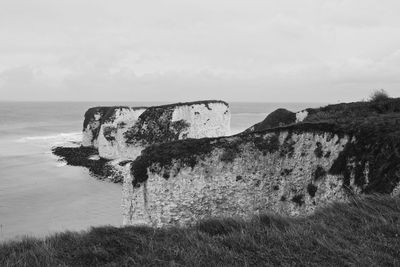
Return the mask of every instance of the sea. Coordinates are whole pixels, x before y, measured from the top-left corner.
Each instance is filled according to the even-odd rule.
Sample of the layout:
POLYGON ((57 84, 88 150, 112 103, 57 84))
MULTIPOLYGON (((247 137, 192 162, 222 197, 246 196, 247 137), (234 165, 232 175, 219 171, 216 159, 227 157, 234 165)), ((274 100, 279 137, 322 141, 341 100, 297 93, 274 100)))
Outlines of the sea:
MULTIPOLYGON (((12 239, 20 239, 26 236, 35 237, 43 237, 58 231, 79 231, 86 230, 93 226, 100 226, 104 225, 121 226, 122 218, 120 205, 121 201, 121 185, 98 180, 91 176, 86 168, 68 166, 51 153, 51 148, 55 146, 76 146, 80 143, 84 112, 90 107, 105 105, 150 106, 165 104, 156 102, 6 102, 0 102, 0 242, 12 239)), ((271 112, 278 108, 284 108, 294 111, 299 111, 309 107, 321 107, 324 103, 244 103, 234 102, 230 104, 232 115, 231 124, 232 134, 238 133, 261 121, 271 112)))

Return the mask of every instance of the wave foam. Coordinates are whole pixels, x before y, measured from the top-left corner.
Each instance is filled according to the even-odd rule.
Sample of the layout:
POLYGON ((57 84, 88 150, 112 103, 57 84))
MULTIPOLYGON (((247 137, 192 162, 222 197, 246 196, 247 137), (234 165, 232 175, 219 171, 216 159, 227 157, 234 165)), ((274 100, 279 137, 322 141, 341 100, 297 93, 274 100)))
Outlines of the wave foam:
POLYGON ((82 139, 82 134, 79 132, 72 132, 70 133, 62 133, 54 135, 38 136, 30 136, 21 138, 17 140, 16 141, 16 142, 21 143, 37 143, 55 145, 79 145, 82 139))

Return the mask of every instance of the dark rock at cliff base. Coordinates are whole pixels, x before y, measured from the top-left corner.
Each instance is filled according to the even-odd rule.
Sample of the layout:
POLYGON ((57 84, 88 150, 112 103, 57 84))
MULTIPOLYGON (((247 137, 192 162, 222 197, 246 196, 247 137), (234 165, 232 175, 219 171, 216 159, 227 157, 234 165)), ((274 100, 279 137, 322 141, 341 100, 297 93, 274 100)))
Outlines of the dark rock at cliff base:
POLYGON ((261 131, 277 127, 288 125, 296 122, 296 115, 295 113, 285 109, 281 108, 276 110, 271 113, 261 122, 256 124, 245 131, 245 133, 248 132, 257 131, 261 131))
POLYGON ((99 158, 97 149, 90 147, 85 147, 82 146, 78 147, 54 147, 52 150, 53 154, 61 158, 61 160, 65 161, 67 165, 84 167, 89 168, 90 174, 101 180, 109 180, 115 183, 122 183, 123 177, 116 175, 115 169, 107 163, 111 161, 100 157, 99 158))

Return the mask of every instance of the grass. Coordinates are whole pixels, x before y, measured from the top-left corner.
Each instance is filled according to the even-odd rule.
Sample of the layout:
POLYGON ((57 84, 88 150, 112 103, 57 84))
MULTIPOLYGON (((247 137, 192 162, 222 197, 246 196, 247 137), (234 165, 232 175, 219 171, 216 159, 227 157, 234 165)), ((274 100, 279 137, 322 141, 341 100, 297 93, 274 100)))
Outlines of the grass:
POLYGON ((295 266, 342 266, 346 265, 367 266, 400 266, 400 198, 377 195, 354 198, 349 204, 335 203, 306 218, 286 218, 273 215, 258 216, 248 221, 237 219, 214 219, 203 221, 192 227, 186 228, 167 228, 157 229, 146 227, 126 227, 122 228, 108 227, 93 228, 87 232, 64 232, 42 239, 29 238, 0 245, 0 266, 218 266, 295 266))

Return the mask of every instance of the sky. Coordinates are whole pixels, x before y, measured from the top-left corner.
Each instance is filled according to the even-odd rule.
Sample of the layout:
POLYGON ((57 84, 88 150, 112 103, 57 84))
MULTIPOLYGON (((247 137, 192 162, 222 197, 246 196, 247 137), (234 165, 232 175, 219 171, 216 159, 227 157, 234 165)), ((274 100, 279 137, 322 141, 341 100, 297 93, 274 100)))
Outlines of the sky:
POLYGON ((391 96, 400 97, 400 1, 396 0, 273 0, 148 0, 144 1, 130 0, 0 0, 0 100, 25 101, 190 101, 204 99, 220 99, 229 101, 276 102, 324 102, 335 103, 367 99, 374 89, 385 89, 391 96))

